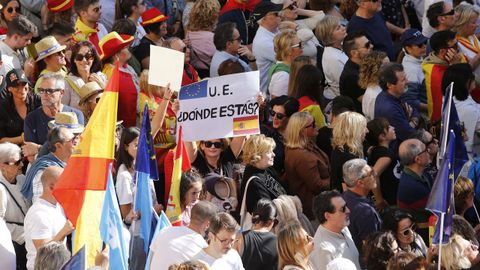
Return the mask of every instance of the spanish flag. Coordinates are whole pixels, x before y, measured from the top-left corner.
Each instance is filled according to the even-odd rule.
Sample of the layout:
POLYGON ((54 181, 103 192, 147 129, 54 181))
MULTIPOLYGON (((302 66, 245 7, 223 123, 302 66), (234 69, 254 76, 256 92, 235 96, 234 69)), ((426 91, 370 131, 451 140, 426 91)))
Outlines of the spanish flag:
POLYGON ((189 170, 191 168, 189 159, 184 146, 182 133, 182 127, 180 126, 178 134, 178 141, 175 150, 171 182, 167 207, 166 214, 170 221, 173 226, 182 226, 182 212, 180 202, 180 184, 182 172, 189 170))
POLYGON ((254 115, 255 116, 250 116, 233 118, 233 134, 237 136, 244 135, 254 134, 258 134, 259 132, 259 120, 258 116, 254 115))
POLYGON ((102 243, 99 227, 103 202, 105 195, 109 164, 113 161, 115 148, 115 135, 119 85, 119 72, 117 66, 102 96, 81 137, 80 142, 75 149, 53 191, 53 195, 62 206, 67 217, 75 227, 73 254, 77 252, 82 246, 86 246, 88 267, 93 266, 97 249, 101 251, 102 243))
POLYGON ((440 120, 442 108, 442 81, 443 75, 448 66, 438 64, 428 63, 422 63, 422 69, 425 75, 425 79, 427 98, 428 114, 432 123, 440 120))

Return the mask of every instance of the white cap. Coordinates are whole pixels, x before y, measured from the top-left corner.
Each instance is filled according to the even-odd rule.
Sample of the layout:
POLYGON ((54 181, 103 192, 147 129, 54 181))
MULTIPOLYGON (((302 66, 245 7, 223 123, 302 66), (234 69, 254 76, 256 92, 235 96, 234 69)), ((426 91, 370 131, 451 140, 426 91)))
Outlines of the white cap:
POLYGON ((336 258, 328 263, 326 267, 326 270, 355 270, 357 269, 354 263, 351 261, 345 258, 336 258))

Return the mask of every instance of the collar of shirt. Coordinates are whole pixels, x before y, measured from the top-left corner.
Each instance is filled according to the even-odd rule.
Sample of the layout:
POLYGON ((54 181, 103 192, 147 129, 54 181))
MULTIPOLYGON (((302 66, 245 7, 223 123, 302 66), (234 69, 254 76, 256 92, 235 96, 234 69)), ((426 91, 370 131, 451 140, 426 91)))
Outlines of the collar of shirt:
POLYGON ((407 167, 404 167, 404 173, 411 176, 412 177, 416 180, 420 182, 428 185, 428 187, 430 187, 430 183, 426 177, 426 176, 422 174, 423 175, 418 175, 418 174, 407 167))
POLYGON ((95 28, 92 28, 83 23, 80 19, 81 18, 77 18, 77 20, 75 24, 75 29, 79 32, 87 36, 92 33, 94 33, 98 32, 98 24, 95 25, 95 28))

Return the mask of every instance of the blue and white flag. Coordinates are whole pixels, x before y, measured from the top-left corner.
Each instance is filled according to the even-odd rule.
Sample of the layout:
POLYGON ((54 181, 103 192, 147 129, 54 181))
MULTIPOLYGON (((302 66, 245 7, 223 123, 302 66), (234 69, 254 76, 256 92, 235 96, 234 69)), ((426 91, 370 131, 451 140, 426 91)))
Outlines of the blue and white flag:
MULTIPOLYGON (((168 227, 170 227, 172 226, 168 218, 165 213, 165 212, 162 211, 159 217, 152 240, 152 243, 160 231, 168 227)), ((148 255, 145 267, 145 270, 149 270, 150 269, 151 257, 151 252, 149 252, 148 255)))

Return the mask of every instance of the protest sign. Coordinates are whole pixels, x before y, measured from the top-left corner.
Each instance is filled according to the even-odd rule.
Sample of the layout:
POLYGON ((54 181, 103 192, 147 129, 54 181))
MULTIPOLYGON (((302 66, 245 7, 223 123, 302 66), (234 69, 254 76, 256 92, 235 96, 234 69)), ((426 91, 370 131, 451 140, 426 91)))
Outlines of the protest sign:
POLYGON ((153 45, 150 45, 150 60, 149 69, 148 84, 166 87, 169 82, 170 84, 170 88, 177 92, 180 90, 182 81, 184 61, 184 53, 171 49, 161 47, 153 45))
POLYGON ((190 141, 207 140, 228 137, 240 136, 259 133, 259 106, 256 100, 259 92, 259 74, 257 70, 252 72, 242 73, 216 77, 183 87, 181 89, 179 94, 180 110, 177 116, 177 127, 183 126, 183 135, 185 141, 190 141))

